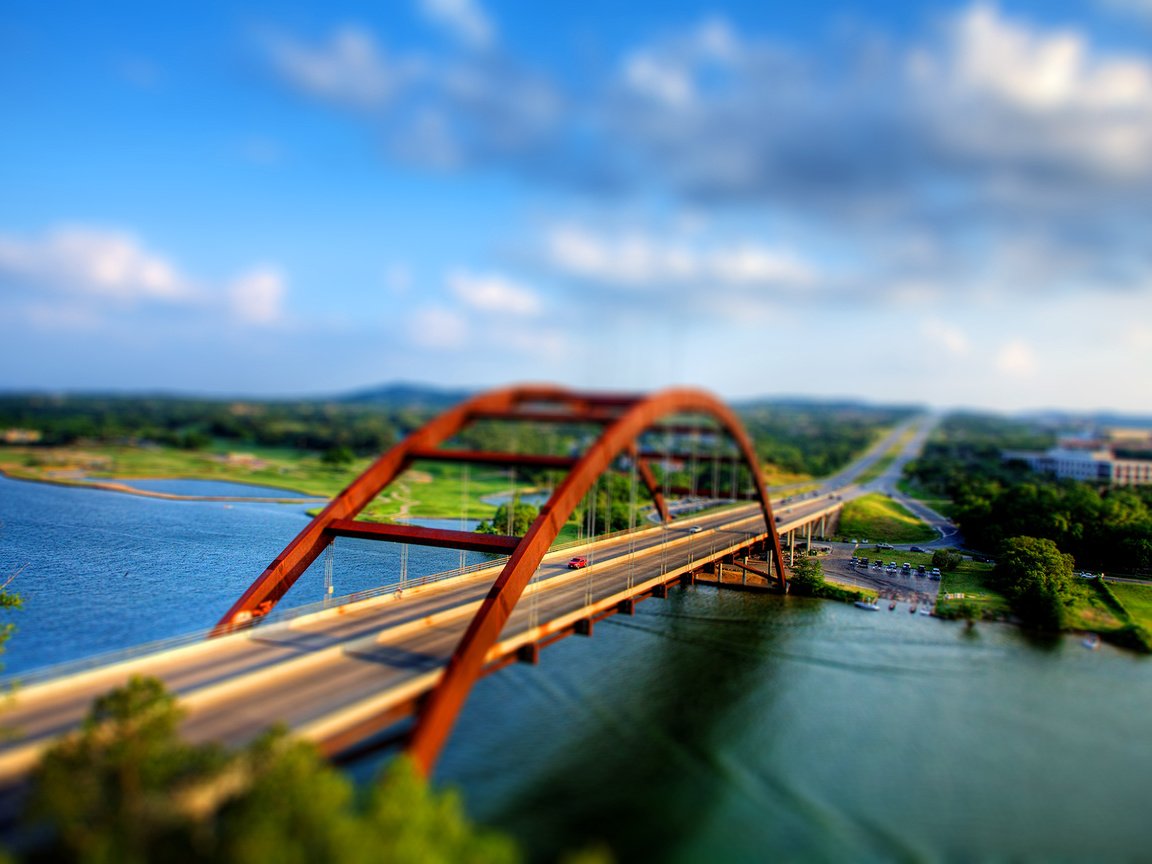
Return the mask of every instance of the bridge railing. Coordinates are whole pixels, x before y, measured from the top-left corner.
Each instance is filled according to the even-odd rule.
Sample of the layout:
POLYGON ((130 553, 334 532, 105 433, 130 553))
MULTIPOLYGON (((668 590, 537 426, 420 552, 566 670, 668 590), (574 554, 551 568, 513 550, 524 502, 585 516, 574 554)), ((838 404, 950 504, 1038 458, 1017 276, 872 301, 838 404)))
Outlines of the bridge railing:
MULTIPOLYGON (((166 652, 205 640, 213 630, 209 627, 120 649, 114 649, 59 663, 0 676, 0 692, 69 676, 100 667, 118 664, 156 653, 166 652)), ((489 559, 449 570, 407 578, 402 583, 398 577, 378 587, 285 608, 280 606, 267 616, 255 619, 242 630, 251 631, 289 622, 297 618, 345 605, 395 594, 399 590, 425 586, 474 574, 487 569, 503 567, 509 556, 494 556, 489 559)), ((632 531, 622 530, 565 542, 551 547, 550 554, 626 536, 632 531)), ((655 530, 640 527, 632 530, 655 530)))

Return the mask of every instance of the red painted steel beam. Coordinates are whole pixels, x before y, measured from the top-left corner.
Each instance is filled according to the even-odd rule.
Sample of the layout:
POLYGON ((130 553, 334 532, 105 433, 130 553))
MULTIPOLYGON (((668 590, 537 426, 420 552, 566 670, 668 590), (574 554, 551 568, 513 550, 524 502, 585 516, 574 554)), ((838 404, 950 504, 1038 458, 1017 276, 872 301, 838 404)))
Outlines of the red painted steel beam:
POLYGON ((519 544, 521 537, 507 535, 494 535, 472 532, 404 525, 384 524, 345 519, 337 519, 329 524, 327 531, 334 536, 385 541, 498 554, 510 554, 519 544))
POLYGON ((539 468, 563 470, 571 469, 579 460, 574 457, 548 455, 505 453, 490 451, 478 451, 435 449, 421 449, 410 452, 410 461, 432 461, 495 465, 510 467, 539 468))
POLYGON ((486 660, 524 590, 569 516, 619 455, 632 448, 637 437, 659 419, 689 412, 708 414, 724 426, 737 445, 755 481, 758 498, 783 582, 783 558, 766 489, 751 444, 733 412, 711 395, 700 391, 675 389, 664 391, 632 404, 616 422, 607 427, 554 492, 501 572, 449 661, 442 678, 425 703, 414 728, 408 750, 423 772, 429 774, 474 683, 483 672, 486 660))
POLYGON ((638 473, 653 501, 662 522, 667 523, 670 519, 670 514, 661 489, 647 461, 636 459, 638 473))
POLYGON ((594 424, 603 425, 613 422, 620 414, 614 413, 587 411, 578 413, 538 410, 521 411, 506 413, 478 413, 473 416, 475 420, 484 420, 539 423, 544 424, 594 424))
POLYGON ((353 518, 412 463, 412 452, 435 449, 468 425, 475 414, 495 414, 515 412, 522 404, 574 402, 583 397, 562 388, 545 385, 524 385, 480 394, 439 415, 386 452, 329 503, 269 565, 217 623, 211 635, 222 635, 271 610, 333 539, 326 529, 335 520, 353 518))

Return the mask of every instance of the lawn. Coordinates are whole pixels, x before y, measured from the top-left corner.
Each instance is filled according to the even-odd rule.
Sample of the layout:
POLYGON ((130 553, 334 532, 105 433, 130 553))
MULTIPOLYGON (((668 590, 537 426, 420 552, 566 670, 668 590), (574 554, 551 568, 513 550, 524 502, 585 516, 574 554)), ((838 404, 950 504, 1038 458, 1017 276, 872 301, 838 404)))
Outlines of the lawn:
POLYGON ((911 543, 935 539, 938 533, 905 508, 886 496, 879 494, 872 494, 845 503, 841 517, 839 531, 840 536, 866 538, 872 542, 911 543))
POLYGON ((1128 622, 1124 620, 1124 614, 1106 599, 1094 582, 1077 578, 1074 582, 1072 590, 1073 604, 1067 615, 1066 629, 1095 631, 1103 633, 1120 630, 1127 626, 1128 622))
POLYGON ((938 614, 945 616, 954 611, 959 604, 966 602, 974 604, 977 618, 999 618, 1009 613, 1009 605, 1007 599, 987 583, 993 568, 991 564, 974 562, 966 559, 955 570, 944 573, 941 583, 941 597, 936 606, 938 614), (962 599, 943 599, 945 594, 964 594, 962 599))
POLYGON ((1145 585, 1125 583, 1110 582, 1106 584, 1126 610, 1134 623, 1147 630, 1152 631, 1152 583, 1145 585))

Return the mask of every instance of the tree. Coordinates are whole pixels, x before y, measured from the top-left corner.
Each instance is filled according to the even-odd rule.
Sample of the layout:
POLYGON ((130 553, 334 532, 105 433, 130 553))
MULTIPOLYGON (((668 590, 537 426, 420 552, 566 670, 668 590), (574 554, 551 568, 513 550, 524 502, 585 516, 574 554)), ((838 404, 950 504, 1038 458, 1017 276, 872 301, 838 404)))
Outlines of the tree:
POLYGON ((800 556, 790 568, 789 585, 803 593, 818 593, 825 583, 822 562, 818 557, 806 556, 800 556))
POLYGON ((177 730, 183 712, 157 679, 133 678, 128 685, 96 700, 81 730, 49 748, 35 772, 30 812, 41 828, 29 835, 43 844, 31 852, 33 860, 75 861, 87 864, 142 864, 150 861, 308 864, 317 861, 356 864, 385 861, 407 864, 466 861, 481 864, 510 864, 520 859, 513 840, 470 824, 455 792, 435 792, 404 756, 394 760, 365 796, 357 796, 350 780, 328 764, 314 745, 292 739, 283 729, 272 730, 240 753, 228 754, 214 745, 191 745, 181 740, 177 730))
POLYGON ((345 446, 334 446, 325 451, 321 458, 322 463, 326 466, 335 469, 343 468, 351 464, 355 461, 355 455, 349 447, 345 446))
POLYGON ((60 741, 46 752, 32 779, 31 815, 53 829, 50 857, 87 862, 132 862, 189 860, 192 819, 181 805, 178 790, 221 771, 227 762, 222 750, 213 746, 190 746, 180 740, 176 731, 183 713, 159 680, 134 677, 127 685, 96 700, 80 730, 60 741))
POLYGON ((1003 543, 997 564, 991 576, 1009 598, 1014 610, 1025 623, 1043 630, 1061 630, 1064 624, 1066 615, 1066 602, 1070 596, 1074 581, 1072 556, 1061 552, 1052 540, 1025 536, 1011 537, 1003 543))
POLYGON ((952 571, 956 569, 963 560, 962 556, 953 550, 937 549, 933 553, 931 562, 933 566, 943 571, 952 571))
POLYGON ((519 493, 514 493, 511 501, 498 506, 496 511, 491 520, 482 520, 476 527, 475 532, 490 534, 524 536, 539 513, 538 508, 520 502, 519 493))

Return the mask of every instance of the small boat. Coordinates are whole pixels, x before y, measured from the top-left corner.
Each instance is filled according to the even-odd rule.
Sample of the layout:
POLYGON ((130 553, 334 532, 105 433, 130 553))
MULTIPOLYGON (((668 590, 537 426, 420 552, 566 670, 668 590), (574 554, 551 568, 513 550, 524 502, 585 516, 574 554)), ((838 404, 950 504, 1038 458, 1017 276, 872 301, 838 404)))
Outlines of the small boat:
POLYGON ((933 615, 933 611, 929 606, 925 606, 920 608, 919 613, 920 615, 929 616, 933 615))
POLYGON ((910 615, 911 614, 916 614, 917 610, 917 606, 916 605, 912 605, 909 610, 910 615))
POLYGON ((1099 648, 1101 640, 1098 634, 1092 633, 1086 636, 1082 641, 1082 645, 1089 650, 1095 650, 1099 648))
POLYGON ((859 608, 871 611, 879 611, 879 603, 874 601, 870 603, 864 600, 858 600, 853 604, 858 608, 859 608))
POLYGON ((892 601, 889 605, 889 611, 893 611, 896 609, 896 605, 897 605, 895 601, 892 601))

